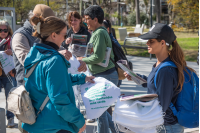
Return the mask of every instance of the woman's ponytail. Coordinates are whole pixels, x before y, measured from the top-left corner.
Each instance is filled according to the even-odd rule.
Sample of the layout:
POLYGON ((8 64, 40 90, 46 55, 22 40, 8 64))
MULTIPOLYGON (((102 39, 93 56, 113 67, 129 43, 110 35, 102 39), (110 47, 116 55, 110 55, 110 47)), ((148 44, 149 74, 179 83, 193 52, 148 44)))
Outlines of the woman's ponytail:
POLYGON ((38 16, 34 15, 30 20, 30 22, 31 22, 35 25, 33 26, 35 31, 33 32, 33 36, 38 38, 42 39, 41 34, 40 34, 42 26, 44 23, 44 18, 42 16, 38 16))
POLYGON ((188 67, 185 60, 183 51, 182 50, 177 41, 175 40, 172 44, 172 48, 169 52, 171 60, 174 62, 178 69, 178 86, 176 87, 180 86, 180 90, 178 91, 181 91, 183 86, 184 80, 185 80, 184 77, 184 71, 188 73, 190 75, 186 69, 186 67, 193 72, 196 72, 193 69, 188 67))

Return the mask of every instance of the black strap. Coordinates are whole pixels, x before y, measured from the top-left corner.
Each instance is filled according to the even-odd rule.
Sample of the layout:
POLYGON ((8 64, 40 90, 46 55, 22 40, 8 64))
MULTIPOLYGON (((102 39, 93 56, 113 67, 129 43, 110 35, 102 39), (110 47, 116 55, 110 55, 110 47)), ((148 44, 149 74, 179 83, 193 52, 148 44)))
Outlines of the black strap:
POLYGON ((116 68, 120 68, 120 67, 110 56, 110 59, 115 66, 116 68))

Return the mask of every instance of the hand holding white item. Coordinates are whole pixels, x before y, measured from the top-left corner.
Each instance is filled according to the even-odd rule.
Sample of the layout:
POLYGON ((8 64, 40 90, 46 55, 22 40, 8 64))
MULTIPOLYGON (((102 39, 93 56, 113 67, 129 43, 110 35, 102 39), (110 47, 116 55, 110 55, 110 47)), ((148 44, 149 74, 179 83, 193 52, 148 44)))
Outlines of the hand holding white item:
POLYGON ((86 76, 85 81, 88 82, 94 83, 96 82, 92 79, 96 78, 93 76, 86 76))
POLYGON ((67 50, 62 50, 58 52, 63 55, 65 58, 65 59, 69 61, 69 60, 72 56, 71 52, 70 52, 67 50))
POLYGON ((12 50, 11 49, 7 49, 6 51, 5 49, 5 53, 8 55, 12 55, 12 50))
POLYGON ((78 72, 82 72, 83 70, 83 72, 87 71, 87 68, 86 63, 81 60, 77 60, 80 62, 80 66, 78 68, 78 72))
POLYGON ((125 77, 129 80, 132 80, 130 74, 129 76, 127 72, 124 72, 125 77))
POLYGON ((72 42, 72 38, 70 37, 68 37, 65 42, 66 44, 70 44, 72 42))

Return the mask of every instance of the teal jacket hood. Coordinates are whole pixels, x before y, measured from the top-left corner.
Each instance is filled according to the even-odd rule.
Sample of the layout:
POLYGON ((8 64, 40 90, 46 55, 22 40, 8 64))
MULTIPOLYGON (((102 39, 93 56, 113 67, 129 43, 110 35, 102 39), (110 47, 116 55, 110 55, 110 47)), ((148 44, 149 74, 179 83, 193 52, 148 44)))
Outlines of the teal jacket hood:
MULTIPOLYGON (((33 48, 32 46, 27 56, 26 57, 24 64, 24 68, 26 69, 30 69, 34 64, 40 61, 48 58, 55 55, 59 55, 63 58, 64 58, 61 54, 52 47, 48 45, 40 43, 34 43, 34 44, 33 48)), ((68 68, 70 67, 70 63, 66 60, 66 64, 68 67, 68 68)))

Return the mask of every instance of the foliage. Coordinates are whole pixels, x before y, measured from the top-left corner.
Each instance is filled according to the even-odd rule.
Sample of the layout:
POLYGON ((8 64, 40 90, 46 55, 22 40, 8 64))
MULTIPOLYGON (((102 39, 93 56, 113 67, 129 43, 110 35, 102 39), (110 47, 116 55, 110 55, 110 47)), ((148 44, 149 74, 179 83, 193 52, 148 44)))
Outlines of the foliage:
MULTIPOLYGON (((119 19, 117 21, 120 21, 121 20, 121 16, 122 15, 118 16, 118 12, 116 11, 115 13, 111 15, 113 17, 119 19)), ((117 24, 118 22, 115 23, 117 24)))
POLYGON ((128 21, 128 25, 136 25, 136 14, 137 13, 134 12, 130 13, 127 17, 128 21))
POLYGON ((122 20, 123 18, 122 22, 123 20, 123 25, 127 25, 128 24, 128 20, 126 16, 123 16, 122 20))
POLYGON ((180 23, 180 22, 188 26, 187 27, 187 28, 191 28, 194 29, 199 27, 197 27, 199 24, 199 0, 168 0, 168 4, 174 5, 173 6, 172 12, 173 11, 176 15, 175 20, 176 22, 174 23, 180 23))
MULTIPOLYGON (((134 12, 130 14, 127 16, 127 19, 128 25, 136 25, 136 13, 134 12)), ((149 24, 148 21, 149 23, 149 19, 147 15, 148 14, 143 13, 140 13, 140 21, 143 25, 144 22, 145 25, 149 25, 149 24)))
MULTIPOLYGON (((17 20, 17 21, 21 21, 27 19, 28 17, 28 12, 29 14, 30 10, 33 10, 35 6, 35 5, 40 4, 47 4, 46 0, 14 0, 14 4, 15 10, 17 17, 16 16, 17 20)), ((13 7, 13 0, 0 0, 0 7, 13 7)), ((54 0, 49 0, 49 5, 52 9, 54 11, 58 11, 58 10, 60 7, 60 5, 56 4, 56 1, 54 0)))
POLYGON ((152 17, 152 20, 155 21, 156 21, 156 15, 155 13, 152 17))
POLYGON ((144 22, 145 25, 149 25, 148 21, 149 23, 149 17, 148 19, 147 14, 143 13, 140 13, 140 21, 143 25, 144 22))
POLYGON ((104 10, 104 18, 106 19, 110 19, 110 17, 109 13, 107 13, 106 9, 102 9, 104 10))

